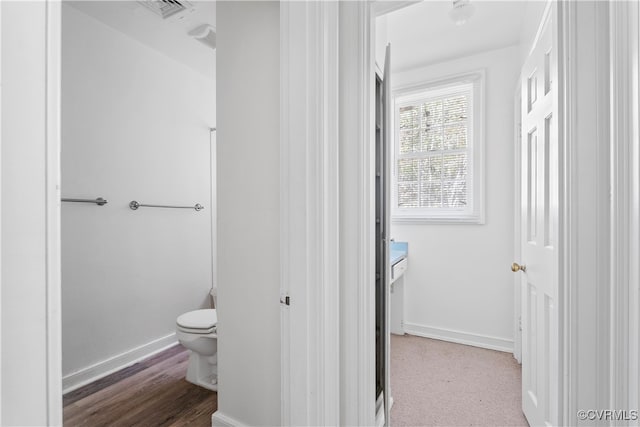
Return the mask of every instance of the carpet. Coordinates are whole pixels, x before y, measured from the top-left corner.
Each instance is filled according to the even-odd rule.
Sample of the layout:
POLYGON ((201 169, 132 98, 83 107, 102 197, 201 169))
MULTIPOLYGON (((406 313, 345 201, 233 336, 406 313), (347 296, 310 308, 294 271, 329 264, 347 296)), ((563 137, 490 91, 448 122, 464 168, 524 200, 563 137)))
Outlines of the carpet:
POLYGON ((391 423, 393 427, 410 426, 529 426, 521 410, 521 369, 512 354, 442 341, 407 335, 391 335, 391 395, 394 401, 391 412, 391 423))

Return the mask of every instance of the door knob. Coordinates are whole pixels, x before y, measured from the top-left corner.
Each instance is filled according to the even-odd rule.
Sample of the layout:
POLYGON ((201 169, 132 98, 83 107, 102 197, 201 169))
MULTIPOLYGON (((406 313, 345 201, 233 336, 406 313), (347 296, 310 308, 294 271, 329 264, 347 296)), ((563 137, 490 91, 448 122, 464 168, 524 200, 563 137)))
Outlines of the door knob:
POLYGON ((519 265, 518 263, 514 262, 511 267, 511 270, 514 272, 523 271, 521 272, 526 272, 526 265, 519 265))

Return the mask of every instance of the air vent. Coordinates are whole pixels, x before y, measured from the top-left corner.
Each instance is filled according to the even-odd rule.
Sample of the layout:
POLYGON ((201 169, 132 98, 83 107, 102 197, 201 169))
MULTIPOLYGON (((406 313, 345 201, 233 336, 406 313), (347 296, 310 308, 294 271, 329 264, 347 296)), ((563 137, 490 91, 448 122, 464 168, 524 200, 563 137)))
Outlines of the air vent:
POLYGON ((164 19, 166 19, 191 7, 190 3, 186 1, 182 0, 181 1, 175 0, 144 0, 138 2, 150 10, 164 19))

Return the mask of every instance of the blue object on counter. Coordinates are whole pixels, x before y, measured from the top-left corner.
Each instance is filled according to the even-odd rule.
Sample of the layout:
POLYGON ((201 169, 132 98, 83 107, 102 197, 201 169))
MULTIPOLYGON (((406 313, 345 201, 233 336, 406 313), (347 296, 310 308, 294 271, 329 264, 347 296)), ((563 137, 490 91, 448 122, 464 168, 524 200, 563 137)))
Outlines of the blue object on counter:
POLYGON ((408 242, 398 242, 392 241, 390 244, 390 263, 392 266, 403 259, 407 257, 408 253, 408 242))

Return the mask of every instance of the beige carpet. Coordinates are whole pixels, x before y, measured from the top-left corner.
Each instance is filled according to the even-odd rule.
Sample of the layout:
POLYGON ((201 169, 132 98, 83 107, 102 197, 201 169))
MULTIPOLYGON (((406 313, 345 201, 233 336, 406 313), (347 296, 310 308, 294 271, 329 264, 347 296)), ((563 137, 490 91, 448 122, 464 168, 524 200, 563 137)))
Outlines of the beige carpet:
POLYGON ((391 423, 392 427, 407 426, 529 426, 521 411, 521 369, 512 354, 408 335, 403 336, 391 335, 391 392, 394 402, 391 413, 391 423))

